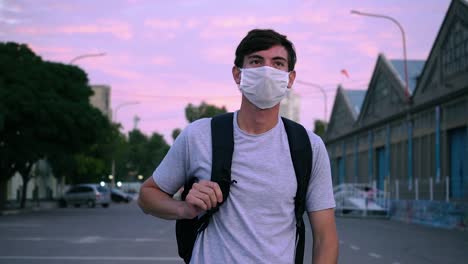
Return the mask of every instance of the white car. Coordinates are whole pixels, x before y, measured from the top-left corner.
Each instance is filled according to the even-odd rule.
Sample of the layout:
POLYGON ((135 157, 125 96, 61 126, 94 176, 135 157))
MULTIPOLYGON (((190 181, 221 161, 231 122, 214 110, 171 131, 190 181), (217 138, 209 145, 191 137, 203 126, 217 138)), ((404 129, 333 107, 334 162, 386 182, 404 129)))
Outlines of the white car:
POLYGON ((73 186, 65 193, 61 202, 61 206, 65 207, 70 204, 78 207, 83 204, 84 204, 91 208, 97 205, 101 205, 102 207, 107 208, 111 201, 111 194, 109 189, 96 184, 81 184, 73 186))

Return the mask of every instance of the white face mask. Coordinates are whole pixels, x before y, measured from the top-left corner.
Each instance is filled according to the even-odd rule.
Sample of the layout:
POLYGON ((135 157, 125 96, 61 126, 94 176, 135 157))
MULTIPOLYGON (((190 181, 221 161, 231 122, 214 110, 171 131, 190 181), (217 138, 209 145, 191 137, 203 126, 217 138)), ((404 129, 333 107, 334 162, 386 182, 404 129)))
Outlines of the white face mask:
POLYGON ((287 90, 287 86, 289 82, 289 73, 284 71, 267 66, 261 66, 263 67, 249 68, 245 68, 241 69, 241 79, 239 88, 245 97, 254 105, 261 109, 266 109, 271 108, 276 105, 286 96, 287 90))

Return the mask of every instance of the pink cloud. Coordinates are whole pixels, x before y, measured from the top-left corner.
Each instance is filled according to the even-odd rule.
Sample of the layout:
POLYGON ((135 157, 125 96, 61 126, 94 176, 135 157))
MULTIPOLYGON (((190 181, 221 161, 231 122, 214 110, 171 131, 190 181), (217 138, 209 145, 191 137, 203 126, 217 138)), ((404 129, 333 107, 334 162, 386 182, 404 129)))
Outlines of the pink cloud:
POLYGON ((118 38, 122 39, 127 40, 132 38, 132 34, 129 23, 127 23, 115 20, 110 21, 102 21, 95 24, 82 25, 72 26, 67 26, 61 27, 57 30, 62 33, 73 34, 78 33, 89 34, 108 33, 118 38))
POLYGON ((174 59, 170 57, 166 56, 156 56, 158 57, 153 57, 150 62, 151 64, 156 65, 163 66, 174 65, 174 59))
POLYGON ((202 80, 196 80, 191 79, 187 84, 187 86, 192 87, 200 87, 197 91, 193 91, 194 95, 200 96, 200 92, 202 94, 209 95, 205 98, 222 99, 236 97, 239 93, 235 83, 233 79, 229 79, 223 82, 217 82, 213 81, 213 82, 202 80), (201 91, 206 91, 204 93, 201 91))
POLYGON ((133 35, 130 28, 130 25, 124 22, 117 21, 102 21, 95 24, 73 25, 60 26, 55 28, 48 26, 41 26, 19 27, 15 30, 18 33, 29 35, 37 35, 60 34, 98 34, 107 33, 112 35, 120 39, 127 40, 131 39, 133 35))
POLYGON ((67 47, 46 46, 43 46, 28 44, 28 45, 34 52, 39 54, 44 53, 64 54, 69 54, 74 52, 74 49, 67 47))
POLYGON ((235 16, 231 17, 213 17, 209 23, 210 27, 227 29, 238 28, 243 28, 261 25, 271 26, 275 26, 288 24, 292 22, 293 18, 286 16, 274 16, 262 18, 258 18, 257 16, 253 15, 249 15, 244 17, 235 16))
POLYGON ((316 12, 318 11, 311 12, 308 10, 304 11, 300 11, 296 19, 299 22, 305 24, 313 24, 311 25, 322 24, 328 22, 329 22, 330 18, 328 14, 328 12, 316 12))
POLYGON ((185 26, 190 29, 192 29, 197 27, 203 23, 199 20, 195 19, 191 18, 193 19, 190 19, 185 22, 185 26))
POLYGON ((146 40, 151 41, 169 41, 174 39, 178 36, 177 35, 174 31, 168 31, 164 30, 156 32, 149 30, 151 31, 145 31, 143 34, 143 36, 146 40))
POLYGON ((24 10, 20 5, 16 4, 15 4, 11 1, 3 1, 1 2, 0 3, 0 12, 2 13, 6 12, 11 13, 20 13, 24 11, 24 10))
POLYGON ((135 61, 135 58, 129 55, 123 54, 114 54, 110 53, 105 56, 84 60, 77 62, 81 67, 87 71, 93 72, 94 71, 103 73, 119 79, 120 82, 123 79, 132 81, 136 81, 144 78, 144 74, 138 71, 132 69, 133 61, 135 61))
POLYGON ((220 64, 233 65, 235 47, 227 46, 223 46, 225 47, 209 47, 202 51, 203 58, 208 61, 213 63, 220 64))
POLYGON ((162 30, 176 30, 181 28, 182 24, 182 22, 178 20, 170 20, 152 19, 147 19, 146 21, 145 19, 144 25, 153 29, 162 30))
POLYGON ((256 25, 258 20, 253 16, 248 16, 246 17, 216 17, 212 19, 210 23, 213 27, 223 28, 227 28, 246 27, 256 25))
POLYGON ((28 35, 43 35, 47 34, 52 31, 45 28, 33 26, 31 27, 26 27, 22 26, 24 27, 18 27, 14 30, 16 33, 28 35))
POLYGON ((137 80, 143 77, 143 76, 141 73, 120 68, 101 68, 100 70, 105 73, 115 77, 120 78, 132 80, 137 80))
POLYGON ((246 35, 247 31, 246 29, 232 29, 226 30, 222 28, 207 27, 209 28, 207 28, 202 29, 199 33, 199 37, 204 40, 209 40, 230 39, 234 39, 238 41, 246 35))
POLYGON ((356 48, 361 54, 371 58, 376 58, 378 55, 380 51, 380 49, 376 44, 375 42, 366 41, 364 42, 360 42, 355 44, 356 46, 356 48))
POLYGON ((20 22, 20 20, 9 18, 4 18, 0 17, 0 24, 5 23, 3 24, 12 25, 19 24, 20 22))

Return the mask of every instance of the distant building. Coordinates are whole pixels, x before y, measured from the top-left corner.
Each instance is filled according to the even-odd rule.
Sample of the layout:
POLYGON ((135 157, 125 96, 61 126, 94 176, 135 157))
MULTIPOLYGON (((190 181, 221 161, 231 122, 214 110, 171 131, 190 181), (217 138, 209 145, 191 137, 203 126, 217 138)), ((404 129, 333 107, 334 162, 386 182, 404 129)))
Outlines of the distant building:
POLYGON ((111 120, 112 116, 112 111, 110 107, 110 98, 111 90, 110 86, 104 85, 92 85, 91 87, 94 93, 94 95, 90 97, 90 101, 91 105, 98 109, 106 116, 111 120))
POLYGON ((409 98, 407 95, 403 60, 389 60, 381 53, 378 58, 367 91, 361 94, 351 93, 339 86, 335 100, 332 114, 324 140, 330 157, 334 185, 345 183, 365 183, 385 192, 391 200, 391 216, 396 219, 439 226, 456 227, 468 225, 468 28, 468 2, 461 0, 453 0, 426 61, 408 60, 409 98))
POLYGON ((280 106, 280 115, 296 122, 300 122, 300 96, 292 90, 290 89, 289 88, 286 97, 281 101, 280 106))

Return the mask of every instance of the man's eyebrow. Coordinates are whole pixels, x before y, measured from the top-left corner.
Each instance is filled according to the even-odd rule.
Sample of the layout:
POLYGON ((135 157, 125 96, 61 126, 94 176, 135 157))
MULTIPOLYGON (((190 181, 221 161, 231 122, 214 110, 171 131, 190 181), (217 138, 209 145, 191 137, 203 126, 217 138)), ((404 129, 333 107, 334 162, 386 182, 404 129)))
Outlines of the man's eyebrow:
POLYGON ((259 55, 254 54, 252 55, 248 55, 247 58, 250 59, 251 58, 264 59, 263 57, 259 55))
POLYGON ((287 59, 283 57, 277 56, 278 57, 274 57, 273 60, 282 60, 287 62, 287 59))

